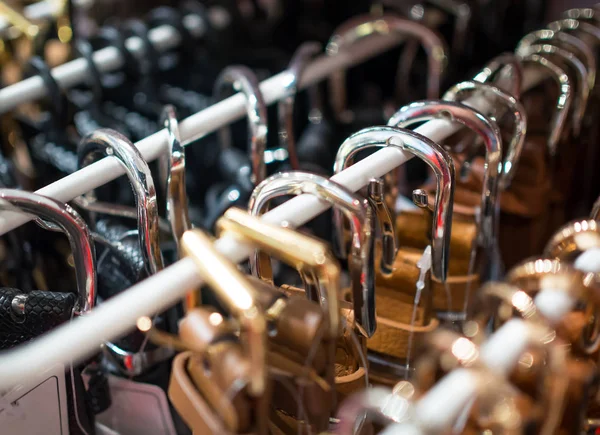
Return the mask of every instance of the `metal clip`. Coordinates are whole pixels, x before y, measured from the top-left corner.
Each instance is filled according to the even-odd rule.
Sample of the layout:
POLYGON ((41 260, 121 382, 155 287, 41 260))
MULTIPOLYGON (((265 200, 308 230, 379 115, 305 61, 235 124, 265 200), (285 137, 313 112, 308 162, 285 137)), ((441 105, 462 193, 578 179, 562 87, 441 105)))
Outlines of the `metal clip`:
MULTIPOLYGON (((352 18, 338 27, 328 41, 326 48, 326 52, 329 56, 341 54, 359 40, 374 35, 387 35, 408 36, 419 40, 427 53, 428 59, 427 98, 437 98, 440 92, 441 80, 447 60, 447 52, 444 42, 436 32, 419 23, 409 20, 400 18, 394 15, 387 14, 379 17, 374 17, 370 15, 365 15, 352 18)), ((347 109, 346 74, 345 70, 339 70, 332 74, 329 81, 331 95, 331 104, 334 109, 335 116, 342 122, 351 120, 352 114, 347 109)))

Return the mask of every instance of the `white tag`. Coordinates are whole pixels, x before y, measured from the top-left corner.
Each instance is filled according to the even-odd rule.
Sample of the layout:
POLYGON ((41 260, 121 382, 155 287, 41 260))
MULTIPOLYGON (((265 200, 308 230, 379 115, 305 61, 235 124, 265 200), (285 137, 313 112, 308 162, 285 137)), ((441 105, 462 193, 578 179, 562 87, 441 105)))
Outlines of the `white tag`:
POLYGON ((416 284, 416 290, 415 305, 418 305, 420 301, 421 292, 425 287, 425 279, 426 275, 431 268, 432 262, 431 251, 431 247, 429 244, 425 249, 421 257, 418 261, 416 266, 419 268, 420 272, 418 280, 416 284))
POLYGON ((52 435, 69 435, 67 396, 65 380, 65 367, 61 364, 57 364, 43 373, 35 382, 20 385, 2 395, 0 399, 0 425, 3 434, 52 435))
POLYGON ((166 395, 160 387, 153 385, 131 381, 113 376, 108 376, 112 400, 112 406, 107 410, 95 417, 98 422, 115 432, 128 435, 176 435, 174 424, 172 420, 166 395))

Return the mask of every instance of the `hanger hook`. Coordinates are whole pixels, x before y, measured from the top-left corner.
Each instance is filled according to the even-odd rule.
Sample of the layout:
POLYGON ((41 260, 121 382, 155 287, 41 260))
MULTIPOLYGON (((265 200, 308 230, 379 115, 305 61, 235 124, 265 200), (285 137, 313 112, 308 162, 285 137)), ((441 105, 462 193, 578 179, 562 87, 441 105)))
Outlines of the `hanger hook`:
POLYGON ((78 146, 79 169, 87 166, 101 157, 115 157, 125 170, 135 195, 136 201, 138 227, 137 231, 140 248, 144 259, 144 263, 149 274, 154 274, 164 268, 163 260, 159 242, 159 225, 156 192, 150 169, 137 147, 123 135, 111 129, 98 129, 82 139, 78 146))
MULTIPOLYGON (((432 275, 441 282, 445 282, 448 272, 449 255, 455 179, 454 168, 451 157, 446 150, 426 137, 412 131, 391 126, 378 126, 364 129, 348 137, 339 148, 334 165, 334 173, 338 173, 350 166, 351 161, 360 151, 371 148, 379 148, 391 146, 419 157, 429 165, 436 176, 437 186, 435 207, 431 238, 432 242, 432 275)), ((334 210, 335 228, 342 228, 342 216, 334 210)))
MULTIPOLYGON (((266 167, 264 158, 267 142, 268 124, 266 104, 256 76, 252 70, 247 67, 238 65, 227 67, 220 73, 215 82, 213 94, 219 101, 223 98, 227 87, 232 87, 243 94, 246 100, 246 110, 249 135, 248 142, 248 151, 250 155, 252 164, 252 180, 255 185, 261 182, 266 176, 266 167)), ((221 148, 232 147, 231 132, 227 126, 218 131, 221 148)))
POLYGON ((183 255, 192 259, 200 275, 210 287, 214 289, 220 300, 227 308, 233 317, 239 321, 242 331, 242 340, 245 351, 249 357, 251 364, 250 391, 252 395, 259 396, 263 394, 266 388, 267 371, 266 366, 266 351, 268 346, 266 332, 266 320, 262 308, 256 303, 255 290, 252 285, 239 270, 236 265, 232 263, 217 250, 208 235, 197 229, 186 231, 183 235, 180 242, 183 255))
POLYGON ((480 234, 479 243, 488 250, 494 246, 497 235, 497 221, 498 215, 497 198, 502 155, 502 142, 499 129, 495 122, 477 110, 459 103, 443 101, 426 101, 412 103, 399 109, 389 120, 388 125, 404 128, 418 122, 440 119, 451 120, 459 123, 475 132, 483 141, 486 152, 486 170, 484 175, 481 202, 481 210, 478 225, 480 234))
POLYGON ((523 79, 523 67, 520 59, 515 53, 507 52, 499 55, 490 60, 472 80, 483 83, 487 83, 493 81, 495 85, 516 98, 520 98, 521 94, 523 79), (500 86, 500 81, 506 77, 502 74, 506 68, 510 68, 509 77, 510 86, 500 86), (496 75, 500 76, 496 79, 496 75))
MULTIPOLYGON (((293 114, 296 95, 298 91, 298 85, 301 81, 305 69, 309 64, 322 50, 322 45, 317 42, 305 42, 295 52, 288 67, 287 72, 289 79, 286 83, 284 93, 278 104, 279 136, 281 145, 287 149, 291 169, 296 170, 301 169, 296 150, 296 140, 294 132, 294 116, 293 114)), ((318 87, 314 86, 315 91, 318 92, 318 87)))
POLYGON ((559 94, 556 105, 556 109, 551 120, 551 129, 548 138, 548 145, 549 155, 552 157, 557 154, 559 142, 565 128, 568 115, 572 102, 572 90, 571 81, 568 75, 559 67, 554 63, 542 56, 537 54, 531 54, 527 55, 519 55, 523 64, 531 64, 540 66, 550 73, 559 88, 559 94))
POLYGON ((47 197, 34 193, 13 189, 0 189, 0 209, 8 211, 33 215, 35 218, 49 221, 51 225, 55 225, 66 234, 72 251, 78 292, 78 298, 74 313, 80 315, 92 309, 95 305, 97 288, 95 251, 91 234, 87 225, 77 212, 68 205, 47 197))
MULTIPOLYGON (((579 135, 588 100, 591 90, 588 84, 588 71, 583 63, 579 58, 572 53, 566 50, 553 45, 545 44, 534 44, 530 45, 520 45, 516 51, 519 55, 524 56, 535 54, 545 57, 549 55, 558 57, 571 66, 574 70, 577 76, 577 83, 579 87, 579 91, 576 99, 573 104, 573 130, 575 135, 579 135)), ((569 35, 560 34, 564 36, 571 36, 569 35)))
POLYGON ((160 122, 167 131, 168 139, 167 151, 159 158, 159 172, 160 180, 164 183, 163 190, 166 195, 166 205, 168 220, 170 225, 173 238, 179 246, 179 241, 184 232, 191 229, 192 225, 189 217, 188 200, 186 190, 185 171, 186 163, 185 148, 182 143, 176 112, 174 106, 170 105, 166 105, 163 109, 161 116, 160 122))
POLYGON ((443 100, 462 102, 469 94, 480 92, 494 100, 497 100, 503 103, 514 117, 514 127, 510 142, 508 146, 502 167, 499 184, 499 188, 503 190, 507 189, 513 179, 521 152, 525 143, 527 127, 527 117, 525 109, 521 103, 513 96, 503 91, 496 87, 476 81, 464 81, 453 86, 443 95, 443 100))
MULTIPOLYGON (((370 205, 367 200, 329 179, 312 173, 297 171, 276 174, 266 179, 255 188, 250 199, 248 209, 253 216, 259 216, 265 213, 270 201, 275 198, 288 195, 310 194, 330 203, 332 207, 345 215, 350 220, 352 233, 351 252, 349 263, 355 320, 362 335, 370 338, 374 333, 376 328, 375 307, 374 223, 370 210, 370 205)), ((265 264, 264 259, 259 259, 260 250, 250 257, 251 271, 258 277, 264 279, 260 265, 265 264)), ((267 279, 272 281, 272 276, 267 279)))
MULTIPOLYGON (((437 33, 420 23, 405 19, 389 14, 381 16, 364 15, 352 18, 336 28, 326 47, 326 53, 330 56, 341 54, 360 40, 373 35, 393 35, 397 37, 406 36, 418 39, 427 53, 428 59, 427 96, 433 99, 439 97, 442 77, 447 61, 447 51, 443 40, 437 33)), ((337 117, 342 121, 349 120, 351 115, 347 107, 346 80, 346 70, 342 69, 333 73, 330 77, 331 104, 337 117)))

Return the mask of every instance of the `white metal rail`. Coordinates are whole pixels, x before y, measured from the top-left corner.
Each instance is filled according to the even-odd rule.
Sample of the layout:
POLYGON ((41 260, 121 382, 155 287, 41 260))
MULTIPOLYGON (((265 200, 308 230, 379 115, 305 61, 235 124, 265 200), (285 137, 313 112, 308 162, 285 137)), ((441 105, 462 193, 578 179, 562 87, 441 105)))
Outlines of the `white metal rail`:
MULTIPOLYGON (((20 104, 38 99, 44 96, 46 92, 42 78, 36 75, 4 88, 0 90, 0 113, 4 113, 15 108, 20 104)), ((60 87, 64 89, 69 88, 84 82, 89 74, 87 60, 83 58, 79 58, 56 67, 52 71, 52 75, 60 87)), ((148 36, 157 51, 162 52, 178 46, 181 40, 179 33, 170 25, 162 25, 150 30, 148 36)), ((123 66, 125 61, 116 47, 106 47, 95 52, 93 58, 97 68, 101 72, 107 72, 119 69, 123 66)), ((190 14, 183 18, 183 23, 190 33, 197 37, 201 37, 206 30, 205 23, 196 15, 190 14)), ((129 37, 124 44, 133 56, 140 57, 144 55, 144 48, 143 41, 137 37, 129 37)), ((207 14, 212 24, 219 27, 225 25, 227 21, 226 13, 219 9, 211 9, 207 14)))

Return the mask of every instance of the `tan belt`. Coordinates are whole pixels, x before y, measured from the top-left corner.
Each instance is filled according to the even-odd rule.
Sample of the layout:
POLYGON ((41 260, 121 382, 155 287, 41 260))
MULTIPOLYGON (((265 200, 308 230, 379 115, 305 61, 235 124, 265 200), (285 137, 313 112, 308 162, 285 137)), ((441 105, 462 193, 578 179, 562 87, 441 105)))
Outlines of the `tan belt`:
POLYGON ((433 306, 435 311, 442 312, 462 312, 465 305, 465 301, 468 292, 469 306, 476 295, 480 285, 480 279, 478 274, 462 276, 449 276, 445 284, 432 277, 433 299, 433 306), (448 290, 451 296, 451 301, 448 301, 448 290))
MULTIPOLYGON (((412 294, 420 272, 416 265, 428 243, 426 238, 427 228, 426 216, 419 210, 400 213, 397 219, 397 225, 401 248, 394 264, 396 271, 392 277, 377 276, 377 295, 386 295, 378 305, 378 315, 392 319, 406 318, 395 310, 379 311, 379 307, 395 306, 394 300, 399 301, 401 305, 408 303, 412 305, 412 295, 409 299, 400 295, 400 291, 393 290, 406 289, 412 294), (385 289, 392 289, 393 293, 385 289)), ((470 216, 457 216, 453 217, 453 225, 451 235, 451 248, 452 257, 449 263, 449 275, 445 285, 435 279, 431 279, 433 295, 433 310, 440 312, 450 311, 455 312, 463 311, 466 295, 469 291, 469 300, 475 295, 480 283, 478 274, 468 274, 471 252, 471 248, 475 242, 476 232, 474 221, 470 216), (447 288, 450 290, 452 297, 450 306, 447 297, 447 288)))
MULTIPOLYGON (((422 255, 422 250, 406 248, 399 249, 394 265, 394 273, 390 276, 384 276, 378 272, 376 292, 377 328, 374 335, 367 340, 367 347, 370 352, 374 352, 383 357, 391 364, 401 363, 409 357, 409 345, 412 337, 413 350, 425 333, 432 331, 440 324, 432 315, 431 305, 432 301, 431 297, 430 274, 426 275, 426 285, 421 294, 420 306, 415 309, 414 304, 417 283, 420 273, 417 263, 422 255)), ((389 382, 383 381, 385 373, 378 373, 378 369, 371 366, 371 380, 377 383, 391 384, 393 380, 389 382)))
POLYGON ((431 319, 427 325, 423 326, 412 326, 406 323, 393 321, 387 318, 377 316, 377 330, 373 337, 368 340, 368 349, 382 354, 391 356, 400 359, 406 359, 408 356, 409 342, 412 333, 412 349, 422 339, 422 335, 435 330, 439 325, 438 319, 431 319))
POLYGON ((205 434, 214 433, 225 434, 229 432, 215 415, 213 411, 199 393, 189 376, 186 369, 189 360, 193 352, 182 352, 175 357, 173 361, 169 386, 168 395, 171 402, 188 427, 192 430, 194 434, 205 434))

